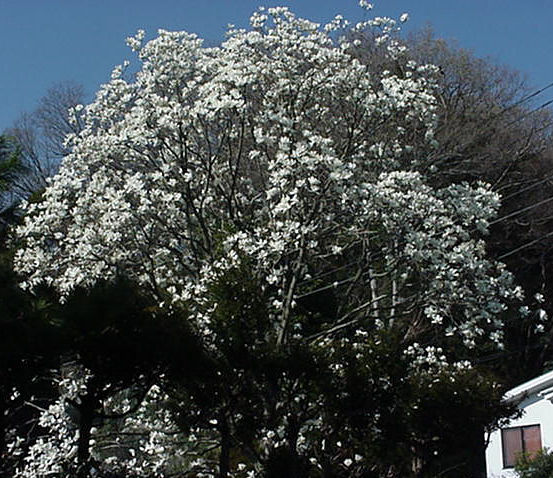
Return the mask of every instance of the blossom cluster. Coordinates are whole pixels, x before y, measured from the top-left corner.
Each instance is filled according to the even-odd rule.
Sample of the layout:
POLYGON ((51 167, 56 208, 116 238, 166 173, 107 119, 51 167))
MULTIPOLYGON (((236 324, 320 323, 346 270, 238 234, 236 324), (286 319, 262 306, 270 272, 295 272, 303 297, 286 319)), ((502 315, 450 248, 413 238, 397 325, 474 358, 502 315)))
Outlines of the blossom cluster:
MULTIPOLYGON (((75 289, 124 275, 151 292, 162 308, 185 310, 191 328, 211 352, 220 354, 224 337, 218 321, 224 305, 215 292, 233 273, 255 281, 267 312, 258 321, 263 339, 277 349, 295 342, 313 344, 334 360, 329 370, 337 382, 343 379, 351 356, 361 361, 385 331, 400 337, 414 370, 448 367, 448 359, 438 348, 451 339, 471 348, 482 342, 501 343, 501 314, 519 293, 505 268, 487 257, 483 237, 499 206, 499 197, 485 184, 439 186, 427 161, 414 147, 433 148, 436 111, 432 66, 408 63, 404 72, 376 71, 355 56, 355 34, 365 28, 381 29, 374 41, 393 59, 402 55, 402 48, 392 35, 398 25, 390 19, 377 18, 352 27, 352 35, 338 35, 347 25, 340 17, 324 26, 296 17, 290 10, 281 7, 258 11, 251 17, 251 29, 230 29, 226 42, 209 49, 193 34, 160 30, 158 37, 144 44, 144 31, 127 41, 143 65, 132 80, 125 79, 125 65, 117 68, 91 104, 82 109, 83 130, 67 140, 71 150, 39 202, 27 205, 25 222, 16 231, 23 244, 14 261, 30 289, 42 284, 55 287, 63 299, 75 289), (315 311, 299 312, 301 304, 323 293, 337 304, 313 326, 315 311), (424 348, 416 345, 421 337, 430 345, 424 348)), ((190 459, 180 438, 171 440, 174 424, 159 404, 164 400, 159 389, 151 389, 142 410, 119 426, 136 437, 136 446, 124 445, 125 453, 111 455, 107 463, 114 469, 155 476, 190 459)), ((57 424, 64 411, 59 404, 45 415, 54 436, 70 442, 60 447, 71 461, 75 434, 57 424)), ((284 417, 279 427, 260 432, 259 443, 268 450, 292 444, 284 438, 288 418, 284 417)), ((325 450, 326 442, 319 437, 308 447, 306 437, 317 435, 317 416, 303 426, 297 446, 299 451, 325 450)), ((363 461, 362 454, 342 456, 341 466, 349 470, 363 461)), ((319 402, 297 397, 307 410, 316 409, 319 402)), ((238 464, 237 476, 253 476, 254 470, 238 464)), ((53 466, 33 456, 28 461, 48 468, 53 466)), ((199 459, 188 464, 201 470, 205 463, 199 459)), ((21 477, 43 472, 30 467, 21 477)), ((46 441, 36 448, 49 451, 46 441)), ((229 314, 228 324, 239 318, 229 314)))
POLYGON ((431 77, 420 74, 417 64, 402 78, 385 71, 378 80, 367 65, 351 57, 348 43, 338 43, 326 28, 295 16, 284 7, 254 13, 251 30, 230 30, 228 39, 218 48, 205 48, 196 36, 182 32, 160 31, 159 37, 143 45, 143 31, 128 42, 144 64, 133 82, 124 81, 121 67, 115 70, 111 81, 100 90, 94 103, 84 108, 85 129, 70 140, 72 150, 45 192, 44 201, 28 206, 26 222, 17 231, 25 243, 15 260, 29 287, 42 283, 54 286, 65 296, 73 289, 124 273, 158 294, 161 303, 185 304, 197 314, 190 319, 207 336, 211 335, 209 316, 217 305, 205 304, 208 285, 244 259, 256 265, 254 272, 270 291, 275 333, 285 337, 298 292, 310 293, 305 282, 328 256, 335 265, 353 244, 364 244, 367 268, 394 268, 398 290, 393 302, 403 302, 400 290, 418 269, 425 277, 418 281, 425 315, 448 334, 461 333, 469 344, 483 334, 484 326, 499 327, 494 321, 507 294, 509 277, 486 259, 483 244, 474 238, 474 229, 484 231, 499 202, 485 187, 457 186, 435 191, 416 170, 423 160, 412 161, 410 138, 415 132, 432 141, 435 105, 431 77), (462 304, 461 317, 451 317, 452 306, 462 304))

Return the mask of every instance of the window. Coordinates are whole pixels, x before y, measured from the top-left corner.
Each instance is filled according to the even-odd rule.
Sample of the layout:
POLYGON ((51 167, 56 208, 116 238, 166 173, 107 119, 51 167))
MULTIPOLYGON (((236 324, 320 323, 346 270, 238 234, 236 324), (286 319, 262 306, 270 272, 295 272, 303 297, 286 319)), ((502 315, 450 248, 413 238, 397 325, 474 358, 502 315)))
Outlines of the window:
POLYGON ((502 439, 503 463, 504 468, 513 468, 519 454, 524 453, 533 455, 542 448, 541 441, 541 436, 540 425, 531 425, 527 426, 507 428, 501 430, 502 439))

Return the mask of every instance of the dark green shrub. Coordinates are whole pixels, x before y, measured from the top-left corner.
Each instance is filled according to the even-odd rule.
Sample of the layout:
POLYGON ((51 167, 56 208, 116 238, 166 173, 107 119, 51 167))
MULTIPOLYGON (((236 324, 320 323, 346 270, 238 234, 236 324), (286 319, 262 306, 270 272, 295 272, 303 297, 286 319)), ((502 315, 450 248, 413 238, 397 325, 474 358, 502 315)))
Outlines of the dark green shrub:
POLYGON ((517 461, 515 466, 515 470, 518 474, 520 478, 553 478, 553 454, 546 449, 542 449, 537 454, 532 457, 527 454, 522 454, 517 461))

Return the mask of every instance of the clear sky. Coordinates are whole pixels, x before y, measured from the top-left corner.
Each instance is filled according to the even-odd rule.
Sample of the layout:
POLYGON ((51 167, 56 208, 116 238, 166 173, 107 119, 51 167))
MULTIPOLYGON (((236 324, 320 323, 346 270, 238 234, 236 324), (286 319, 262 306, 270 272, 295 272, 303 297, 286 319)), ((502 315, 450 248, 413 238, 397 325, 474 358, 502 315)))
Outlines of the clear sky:
MULTIPOLYGON (((148 39, 160 28, 172 30, 185 30, 196 33, 212 45, 222 41, 227 23, 245 26, 251 12, 259 6, 287 5, 300 16, 323 22, 340 13, 352 20, 362 20, 364 13, 357 5, 357 0, 119 0, 0 0, 0 132, 7 127, 23 112, 33 110, 38 100, 55 83, 69 80, 83 85, 90 100, 101 83, 107 81, 114 66, 134 57, 125 44, 125 38, 140 28, 146 29, 148 39)), ((541 87, 553 81, 553 0, 374 0, 373 15, 399 17, 404 11, 410 14, 410 20, 404 29, 413 29, 431 23, 438 37, 458 40, 459 45, 473 50, 478 56, 488 56, 499 62, 513 67, 526 74, 531 85, 541 87)), ((553 96, 550 89, 549 97, 544 97, 543 102, 553 96)))

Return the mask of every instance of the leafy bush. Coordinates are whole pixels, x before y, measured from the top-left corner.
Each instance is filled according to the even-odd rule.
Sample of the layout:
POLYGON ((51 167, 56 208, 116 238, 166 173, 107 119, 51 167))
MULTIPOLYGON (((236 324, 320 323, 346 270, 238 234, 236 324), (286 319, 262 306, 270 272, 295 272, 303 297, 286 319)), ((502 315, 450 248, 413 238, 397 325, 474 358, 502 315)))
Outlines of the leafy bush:
POLYGON ((515 470, 518 474, 520 478, 553 478, 553 453, 552 453, 546 449, 542 449, 535 455, 533 457, 527 454, 522 454, 517 461, 515 466, 515 470))

